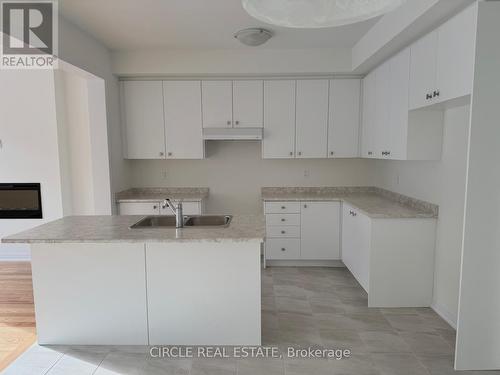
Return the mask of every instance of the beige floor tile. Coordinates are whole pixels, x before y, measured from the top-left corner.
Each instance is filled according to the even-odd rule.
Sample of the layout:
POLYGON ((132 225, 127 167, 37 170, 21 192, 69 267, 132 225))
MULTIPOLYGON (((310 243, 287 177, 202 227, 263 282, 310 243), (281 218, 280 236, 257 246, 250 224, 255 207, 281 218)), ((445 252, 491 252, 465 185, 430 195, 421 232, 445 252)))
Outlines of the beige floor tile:
POLYGON ((406 343, 410 346, 414 353, 419 354, 436 354, 453 355, 453 349, 442 337, 437 334, 433 333, 415 332, 401 332, 400 335, 406 343))
POLYGON ((332 349, 348 349, 354 354, 367 353, 367 349, 360 337, 358 331, 354 330, 326 329, 320 330, 320 335, 323 341, 325 348, 332 349))
POLYGON ((407 343, 395 332, 381 331, 366 331, 358 333, 367 350, 372 353, 410 353, 411 349, 407 343))
POLYGON ((413 354, 387 353, 381 354, 372 354, 371 357, 373 360, 375 366, 383 375, 429 375, 429 372, 413 354))

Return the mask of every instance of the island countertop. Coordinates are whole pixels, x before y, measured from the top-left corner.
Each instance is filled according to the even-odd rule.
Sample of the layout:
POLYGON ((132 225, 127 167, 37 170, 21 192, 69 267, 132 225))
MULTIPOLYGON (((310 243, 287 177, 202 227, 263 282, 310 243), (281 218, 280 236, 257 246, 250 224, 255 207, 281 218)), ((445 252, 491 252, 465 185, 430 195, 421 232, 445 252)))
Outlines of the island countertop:
POLYGON ((263 215, 234 215, 229 226, 224 228, 191 227, 178 229, 172 227, 152 228, 138 228, 130 229, 130 226, 140 220, 145 215, 128 215, 124 216, 68 216, 7 237, 2 239, 2 243, 87 243, 152 242, 198 242, 247 241, 256 240, 263 241, 265 237, 265 219, 263 215))
POLYGON ((261 197, 264 202, 280 201, 343 201, 357 208, 371 218, 436 218, 438 215, 438 206, 433 204, 376 187, 264 187, 261 191, 261 197))

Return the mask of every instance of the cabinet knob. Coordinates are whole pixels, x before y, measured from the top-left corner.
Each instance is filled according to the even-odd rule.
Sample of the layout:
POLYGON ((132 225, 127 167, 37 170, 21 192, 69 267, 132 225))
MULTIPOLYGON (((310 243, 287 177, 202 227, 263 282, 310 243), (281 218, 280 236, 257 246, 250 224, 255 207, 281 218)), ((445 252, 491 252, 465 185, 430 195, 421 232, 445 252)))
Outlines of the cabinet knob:
POLYGON ((286 209, 286 207, 285 206, 281 206, 281 209, 286 209))
POLYGON ((172 156, 174 154, 172 152, 168 152, 168 156, 172 156))
POLYGON ((307 204, 303 204, 305 205, 302 207, 307 208, 307 204))
POLYGON ((432 94, 426 94, 426 99, 428 100, 432 99, 432 94))
POLYGON ((281 248, 281 251, 286 251, 286 248, 281 248))
POLYGON ((285 222, 287 220, 285 218, 281 218, 281 222, 285 222))
POLYGON ((333 156, 334 155, 334 151, 330 151, 330 155, 333 156))
POLYGON ((433 93, 433 97, 439 97, 440 93, 440 91, 439 90, 435 90, 433 93))
POLYGON ((373 155, 373 152, 372 151, 368 151, 367 155, 368 154, 369 155, 373 155))
POLYGON ((292 156, 293 156, 293 152, 290 152, 289 155, 292 156))
POLYGON ((303 154, 299 151, 298 154, 299 156, 303 154))
POLYGON ((287 232, 283 230, 282 229, 281 234, 285 234, 287 232))
POLYGON ((231 125, 231 121, 229 119, 227 122, 228 127, 229 126, 231 125))
POLYGON ((159 156, 164 156, 164 152, 159 152, 159 156))
POLYGON ((239 121, 238 120, 234 122, 236 123, 234 124, 239 125, 239 121))
POLYGON ((154 204, 153 209, 157 209, 158 207, 159 206, 155 205, 154 204))

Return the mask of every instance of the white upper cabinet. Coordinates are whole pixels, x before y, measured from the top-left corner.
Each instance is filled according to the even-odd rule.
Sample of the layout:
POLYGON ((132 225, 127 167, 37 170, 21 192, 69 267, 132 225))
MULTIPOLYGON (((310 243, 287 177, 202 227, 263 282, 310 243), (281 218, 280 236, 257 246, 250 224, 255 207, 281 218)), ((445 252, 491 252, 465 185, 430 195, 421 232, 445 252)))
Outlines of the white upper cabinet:
POLYGON ((263 81, 259 80, 238 80, 233 82, 233 127, 263 127, 263 81))
POLYGON ((201 81, 163 81, 163 91, 165 118, 166 150, 167 159, 202 159, 204 155, 203 150, 202 127, 201 98, 201 81))
POLYGON ((391 97, 396 94, 390 92, 391 69, 390 64, 386 62, 375 69, 374 75, 375 73, 375 85, 376 89, 375 102, 375 120, 373 126, 373 131, 372 135, 373 141, 372 148, 373 146, 373 157, 379 157, 386 153, 384 145, 388 138, 387 129, 389 124, 390 114, 392 108, 391 97))
POLYGON ((328 116, 328 104, 329 84, 328 80, 321 80, 298 80, 296 90, 296 158, 327 158, 327 138, 328 116))
POLYGON ((264 82, 264 132, 262 144, 262 152, 263 158, 293 158, 295 154, 295 103, 296 81, 292 80, 270 80, 264 82))
POLYGON ((203 119, 203 127, 208 128, 217 128, 232 127, 232 81, 228 80, 220 81, 202 81, 202 97, 203 119))
POLYGON ((165 145, 164 120, 162 90, 162 81, 123 81, 121 84, 121 104, 125 149, 124 156, 129 159, 165 159, 165 145))
POLYGON ((471 94, 472 88, 477 18, 477 2, 464 10, 435 30, 413 44, 411 48, 410 95, 410 109, 414 109, 460 97, 471 94))
POLYGON ((403 160, 407 158, 408 117, 409 88, 410 50, 407 48, 389 60, 387 64, 390 72, 389 83, 389 92, 388 99, 390 100, 389 107, 389 116, 386 129, 382 139, 381 156, 387 158, 403 160))
POLYGON ((438 35, 439 44, 437 64, 437 85, 440 100, 444 101, 470 94, 472 90, 476 32, 477 18, 477 2, 438 28, 438 35))
POLYGON ((436 91, 437 63, 438 33, 434 31, 425 36, 416 42, 411 47, 410 85, 409 109, 415 109, 434 103, 437 97, 434 91, 436 91))
POLYGON ((359 79, 336 79, 330 81, 328 135, 328 157, 333 158, 351 158, 359 156, 359 138, 360 116, 360 106, 361 84, 359 79))
POLYGON ((374 152, 375 148, 374 139, 376 115, 376 71, 371 71, 363 80, 362 120, 361 137, 361 155, 365 158, 374 158, 375 156, 374 152))

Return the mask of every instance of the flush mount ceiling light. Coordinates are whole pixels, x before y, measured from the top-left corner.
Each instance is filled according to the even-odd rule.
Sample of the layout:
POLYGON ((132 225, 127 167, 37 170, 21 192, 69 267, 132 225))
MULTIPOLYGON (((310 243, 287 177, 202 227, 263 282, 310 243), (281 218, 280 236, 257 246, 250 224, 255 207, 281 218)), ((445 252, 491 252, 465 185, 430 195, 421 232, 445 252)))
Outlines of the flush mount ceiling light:
POLYGON ((384 14, 393 10, 408 0, 242 0, 243 8, 253 17, 259 20, 267 23, 286 27, 297 28, 318 28, 339 26, 359 22, 384 14))
POLYGON ((271 31, 266 29, 258 28, 250 28, 244 29, 239 31, 234 34, 234 37, 242 43, 249 46, 257 46, 261 45, 269 40, 273 35, 271 31))

